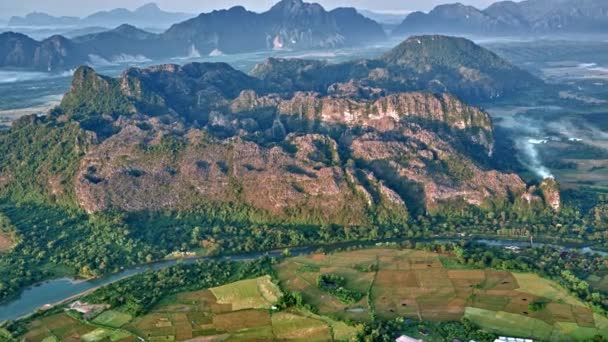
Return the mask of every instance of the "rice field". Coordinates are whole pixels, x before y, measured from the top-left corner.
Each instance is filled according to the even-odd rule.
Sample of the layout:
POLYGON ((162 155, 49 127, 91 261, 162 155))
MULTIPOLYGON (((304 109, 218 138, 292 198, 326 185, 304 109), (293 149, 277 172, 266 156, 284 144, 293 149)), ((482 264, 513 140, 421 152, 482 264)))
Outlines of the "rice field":
POLYGON ((116 308, 108 309, 88 323, 66 312, 43 317, 28 323, 28 332, 22 336, 23 341, 42 342, 78 341, 93 342, 101 341, 120 342, 134 341, 138 338, 153 342, 188 341, 349 341, 356 335, 362 323, 369 322, 374 315, 382 319, 401 317, 413 320, 434 321, 459 320, 465 317, 485 329, 500 334, 544 340, 591 340, 595 335, 608 336, 608 319, 594 313, 556 284, 533 274, 523 274, 497 270, 463 267, 452 256, 420 251, 377 248, 323 255, 318 254, 288 258, 275 265, 276 280, 269 275, 236 282, 204 290, 180 293, 164 298, 150 313, 137 317, 132 317, 116 308), (317 286, 318 276, 327 274, 336 275, 340 280, 339 286, 365 295, 355 303, 346 304, 335 297, 337 292, 332 289, 321 289, 317 286), (280 311, 274 306, 283 295, 282 289, 300 293, 304 303, 313 305, 317 309, 316 313, 294 308, 280 311), (540 308, 530 305, 539 302, 544 303, 540 308))
POLYGON ((72 341, 95 342, 101 341, 122 342, 126 342, 135 341, 130 332, 120 329, 104 328, 83 322, 73 317, 66 313, 60 313, 33 321, 28 326, 28 332, 20 338, 27 342, 42 342, 65 341, 72 341))
POLYGON ((319 256, 300 256, 288 259, 276 266, 278 277, 286 290, 301 292, 304 300, 317 306, 319 314, 362 322, 369 321, 372 312, 381 318, 388 319, 399 317, 432 321, 459 320, 466 317, 486 329, 501 334, 547 340, 576 339, 590 339, 596 335, 608 336, 608 319, 595 314, 582 303, 556 284, 533 274, 523 274, 487 269, 475 269, 461 265, 451 256, 420 251, 388 249, 370 249, 319 256), (328 273, 344 277, 347 281, 346 287, 359 290, 368 293, 368 297, 355 304, 345 305, 317 287, 314 281, 319 275, 328 273), (530 303, 545 302, 544 308, 535 311, 530 308, 530 303))
POLYGON ((271 341, 275 340, 316 341, 350 340, 357 332, 356 328, 341 322, 300 310, 276 311, 271 308, 281 298, 282 292, 269 275, 257 278, 240 281, 206 290, 180 293, 165 300, 149 314, 136 318, 125 326, 124 328, 151 341, 183 341, 195 339, 202 341, 228 340, 233 341, 271 341))
POLYGON ((107 326, 115 328, 119 328, 131 321, 132 319, 131 315, 117 311, 113 310, 107 310, 96 317, 92 322, 99 325, 107 326))

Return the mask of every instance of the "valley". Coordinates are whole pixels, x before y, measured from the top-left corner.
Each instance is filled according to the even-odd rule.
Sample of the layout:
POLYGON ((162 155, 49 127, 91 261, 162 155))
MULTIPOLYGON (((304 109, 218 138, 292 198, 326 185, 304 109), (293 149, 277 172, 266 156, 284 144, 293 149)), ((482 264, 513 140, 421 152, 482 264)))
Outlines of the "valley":
MULTIPOLYGON (((428 244, 416 249, 398 248, 396 244, 342 251, 326 252, 245 262, 225 261, 178 265, 163 271, 149 272, 116 283, 87 295, 74 305, 39 313, 8 329, 24 332, 27 341, 40 341, 51 338, 62 340, 80 338, 86 341, 98 341, 107 338, 113 341, 128 341, 137 336, 152 340, 188 340, 192 338, 215 340, 266 340, 301 339, 346 341, 377 329, 372 322, 378 318, 395 324, 391 332, 426 338, 444 339, 454 333, 484 341, 491 340, 498 334, 508 333, 543 340, 588 339, 605 334, 608 327, 608 319, 594 312, 559 285, 531 273, 499 270, 464 262, 475 247, 464 245, 464 256, 457 246, 449 243, 438 249, 438 245, 428 244), (209 273, 218 265, 237 273, 207 289, 202 282, 185 292, 179 287, 162 292, 147 307, 137 308, 130 299, 125 303, 118 296, 137 282, 148 282, 160 272, 170 277, 183 277, 177 270, 209 273), (342 288, 358 295, 353 300, 337 297, 319 285, 320 276, 340 279, 342 288), (460 326, 456 323, 441 323, 447 321, 455 322, 462 318, 466 318, 460 326), (195 271, 205 266, 212 270, 195 271), (83 311, 78 313, 69 307, 83 311)), ((140 292, 128 292, 137 303, 138 296, 147 296, 140 292)))
POLYGON ((392 14, 292 0, 283 0, 258 11, 239 6, 194 14, 177 9, 162 11, 156 4, 71 17, 36 12, 9 19, 19 32, 0 32, 0 340, 12 342, 114 341, 412 341, 507 341, 502 336, 539 341, 604 341, 608 335, 608 111, 607 5, 597 0, 498 2, 483 10, 466 4, 440 5, 426 12, 392 14), (43 36, 54 30, 66 35, 43 36))

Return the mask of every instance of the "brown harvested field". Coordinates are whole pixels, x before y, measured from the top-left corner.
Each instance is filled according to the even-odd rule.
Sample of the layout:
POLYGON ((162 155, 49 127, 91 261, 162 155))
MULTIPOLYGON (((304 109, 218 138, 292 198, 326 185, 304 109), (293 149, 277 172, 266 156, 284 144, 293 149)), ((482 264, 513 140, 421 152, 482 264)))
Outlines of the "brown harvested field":
POLYGON ((448 277, 447 271, 444 269, 437 268, 435 269, 422 269, 415 272, 419 285, 424 288, 435 288, 442 287, 453 288, 452 283, 448 277))
POLYGON ((479 282, 485 280, 486 274, 484 270, 449 270, 447 271, 449 279, 456 280, 476 281, 479 282))
POLYGON ((152 337, 157 336, 161 336, 174 335, 174 328, 169 316, 171 314, 163 313, 153 313, 140 317, 139 317, 127 325, 127 329, 133 330, 142 336, 152 337))
POLYGON ((60 314, 52 316, 43 319, 43 324, 50 330, 52 334, 58 337, 62 340, 75 339, 79 339, 79 337, 95 329, 95 328, 81 323, 73 318, 66 314, 60 314))
POLYGON ((516 290, 519 286, 517 281, 513 274, 509 272, 492 270, 486 270, 486 280, 482 284, 482 288, 486 290, 516 290))
POLYGON ((466 306, 469 306, 488 310, 499 311, 504 310, 506 306, 510 303, 510 297, 495 295, 479 292, 470 297, 469 301, 466 306))
POLYGON ((186 340, 192 338, 192 332, 193 328, 188 317, 185 313, 172 313, 171 318, 172 322, 175 329, 175 340, 186 340))
POLYGON ((243 310, 220 314, 213 316, 213 323, 216 329, 222 331, 235 331, 250 328, 263 326, 271 324, 270 316, 267 310, 243 310))
POLYGON ((594 327, 595 325, 595 321, 593 313, 589 308, 583 307, 574 306, 572 309, 573 315, 578 325, 584 327, 594 327))
POLYGON ((416 275, 414 271, 385 270, 380 270, 377 272, 376 279, 374 285, 383 288, 395 284, 401 287, 419 287, 419 284, 416 275))
POLYGON ((30 327, 29 326, 28 331, 23 337, 24 340, 30 342, 40 342, 52 333, 46 327, 42 326, 43 327, 36 327, 38 328, 30 327))
POLYGON ((547 304, 547 309, 551 314, 553 321, 571 322, 575 321, 575 319, 571 305, 566 304, 552 303, 547 304))
POLYGON ((189 312, 188 314, 187 312, 187 317, 190 323, 195 330, 201 329, 202 326, 212 324, 213 320, 213 318, 211 314, 207 312, 189 312))

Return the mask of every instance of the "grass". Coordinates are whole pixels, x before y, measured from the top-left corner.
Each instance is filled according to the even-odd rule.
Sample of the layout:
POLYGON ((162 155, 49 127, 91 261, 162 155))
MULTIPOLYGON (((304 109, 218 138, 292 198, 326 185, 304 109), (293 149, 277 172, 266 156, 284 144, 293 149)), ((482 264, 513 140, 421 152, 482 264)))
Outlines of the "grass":
POLYGON ((124 313, 112 310, 107 310, 96 317, 92 322, 96 324, 107 326, 115 328, 119 328, 131 321, 132 317, 131 315, 124 313))
POLYGON ((110 330, 102 328, 98 328, 80 337, 83 342, 94 342, 107 340, 114 341, 119 341, 123 339, 127 338, 132 335, 128 332, 120 330, 110 330))
POLYGON ((527 273, 513 273, 513 276, 516 278, 519 285, 518 291, 531 294, 539 297, 543 297, 558 302, 563 302, 571 305, 582 306, 585 305, 557 285, 535 274, 527 273))
POLYGON ((283 312, 272 315, 272 321, 273 331, 277 339, 301 340, 308 339, 313 340, 324 341, 331 340, 331 330, 329 326, 323 322, 319 320, 288 312, 283 312))
POLYGON ((283 295, 277 285, 273 283, 270 276, 264 276, 259 278, 240 281, 226 285, 210 289, 217 299, 217 302, 221 304, 232 304, 232 310, 251 309, 257 309, 270 308, 283 295))
POLYGON ((459 262, 457 259, 448 257, 439 257, 439 259, 445 269, 450 270, 468 270, 475 269, 473 266, 459 262))
POLYGON ((511 336, 520 337, 529 337, 542 340, 550 340, 553 332, 553 327, 547 323, 537 319, 501 311, 494 311, 476 308, 467 307, 465 311, 465 317, 485 329, 499 333, 507 333, 511 336))

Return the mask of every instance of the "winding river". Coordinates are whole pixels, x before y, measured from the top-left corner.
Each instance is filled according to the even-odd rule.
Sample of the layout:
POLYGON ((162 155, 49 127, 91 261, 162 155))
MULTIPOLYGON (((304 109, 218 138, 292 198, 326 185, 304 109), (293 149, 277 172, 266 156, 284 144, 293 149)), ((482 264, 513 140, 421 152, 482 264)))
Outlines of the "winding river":
MULTIPOLYGON (((47 304, 61 303, 102 286, 107 285, 128 277, 148 271, 164 269, 180 263, 190 264, 208 258, 189 258, 191 259, 168 260, 126 269, 118 273, 113 274, 90 280, 77 280, 69 278, 60 278, 46 281, 42 283, 25 289, 18 298, 4 304, 0 305, 0 321, 13 320, 30 314, 47 304)), ((224 257, 231 260, 240 261, 257 259, 263 256, 280 256, 282 251, 270 251, 272 252, 242 254, 224 257)), ((516 241, 481 239, 476 239, 477 242, 495 246, 529 246, 528 242, 516 241)), ((604 256, 608 256, 607 252, 596 251, 589 247, 577 249, 551 244, 556 247, 571 250, 575 249, 583 253, 596 253, 604 256)), ((310 254, 317 247, 303 247, 290 249, 292 255, 310 254)), ((322 247, 330 249, 349 245, 349 242, 322 247)), ((357 242, 350 245, 373 244, 377 242, 357 242)), ((440 242, 452 242, 456 239, 436 239, 440 242)))

